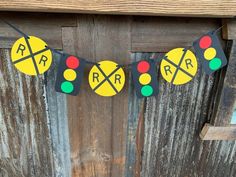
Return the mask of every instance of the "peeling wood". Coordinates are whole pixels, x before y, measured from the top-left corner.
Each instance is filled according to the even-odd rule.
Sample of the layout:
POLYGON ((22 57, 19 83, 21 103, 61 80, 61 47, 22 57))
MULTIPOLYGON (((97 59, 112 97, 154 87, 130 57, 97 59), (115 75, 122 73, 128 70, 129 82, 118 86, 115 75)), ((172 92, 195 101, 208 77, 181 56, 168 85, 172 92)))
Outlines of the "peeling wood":
POLYGON ((149 98, 147 101, 147 107, 145 117, 145 130, 144 151, 141 175, 142 177, 151 176, 190 176, 197 177, 202 176, 207 177, 216 176, 214 177, 228 176, 233 177, 236 170, 236 166, 234 163, 236 156, 235 152, 236 144, 234 141, 226 142, 202 142, 199 137, 200 131, 204 123, 208 121, 208 116, 210 105, 210 99, 212 95, 212 91, 215 80, 214 76, 207 76, 200 67, 199 70, 192 82, 182 86, 175 86, 168 83, 159 75, 160 89, 159 95, 155 98, 149 98))
POLYGON ((67 106, 66 95, 60 95, 62 94, 56 92, 54 88, 56 79, 57 70, 60 58, 60 55, 56 54, 54 54, 54 59, 51 68, 45 75, 46 78, 45 83, 45 91, 46 95, 45 95, 47 103, 48 119, 48 125, 50 133, 50 136, 52 148, 53 162, 52 161, 54 168, 54 176, 69 177, 71 176, 71 170, 70 151, 69 136, 69 132, 67 110, 67 106))
POLYGON ((0 174, 4 176, 16 176, 20 177, 27 176, 44 176, 46 177, 53 176, 54 172, 53 173, 54 168, 52 163, 53 159, 49 132, 48 129, 45 105, 45 101, 42 95, 44 94, 43 86, 44 76, 36 77, 32 77, 24 75, 17 71, 10 61, 10 51, 6 49, 0 49, 0 56, 1 60, 0 65, 0 94, 1 92, 0 101, 0 148, 0 174))
MULTIPOLYGON (((143 130, 144 124, 143 125, 144 119, 144 115, 145 103, 144 99, 138 99, 138 98, 135 91, 133 86, 133 82, 131 78, 133 76, 129 75, 130 79, 129 80, 129 110, 127 128, 126 152, 125 174, 125 177, 132 177, 130 176, 138 177, 140 176, 141 166, 142 156, 141 158, 142 153, 143 143, 143 134, 144 134, 143 130)), ((133 53, 131 56, 131 62, 137 61, 142 59, 145 56, 141 54, 137 54, 133 53)))

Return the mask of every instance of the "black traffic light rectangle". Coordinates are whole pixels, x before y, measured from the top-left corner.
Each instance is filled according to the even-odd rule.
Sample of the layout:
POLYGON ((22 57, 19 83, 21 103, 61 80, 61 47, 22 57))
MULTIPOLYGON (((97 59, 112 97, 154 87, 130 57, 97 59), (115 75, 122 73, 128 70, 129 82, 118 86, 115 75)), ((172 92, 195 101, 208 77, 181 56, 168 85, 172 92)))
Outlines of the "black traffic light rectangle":
POLYGON ((154 60, 141 60, 141 61, 133 63, 132 66, 131 72, 132 74, 132 79, 135 87, 136 93, 139 98, 154 96, 158 94, 158 84, 157 71, 156 66, 154 60))
POLYGON ((70 55, 66 54, 62 54, 60 59, 59 66, 57 73, 55 88, 56 91, 59 92, 67 94, 76 96, 78 93, 80 89, 80 86, 82 82, 83 78, 84 70, 86 62, 84 59, 80 58, 70 55))
POLYGON ((210 75, 211 74, 218 70, 226 65, 227 65, 227 59, 225 55, 219 40, 217 36, 214 31, 212 32, 210 32, 200 37, 200 38, 193 42, 193 46, 197 57, 200 61, 203 68, 206 73, 210 75))

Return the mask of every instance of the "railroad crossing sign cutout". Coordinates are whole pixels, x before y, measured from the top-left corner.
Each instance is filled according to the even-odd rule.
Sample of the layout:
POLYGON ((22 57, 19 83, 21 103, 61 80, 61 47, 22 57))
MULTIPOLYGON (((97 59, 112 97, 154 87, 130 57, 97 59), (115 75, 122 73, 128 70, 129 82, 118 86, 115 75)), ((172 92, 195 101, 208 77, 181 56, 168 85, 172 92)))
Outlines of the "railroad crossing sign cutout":
POLYGON ((52 54, 50 50, 46 46, 48 45, 42 40, 34 36, 29 36, 29 38, 25 37, 23 37, 17 40, 13 45, 11 51, 11 59, 16 68, 21 72, 28 75, 37 75, 42 74, 48 70, 51 65, 52 61, 52 54))
POLYGON ((105 60, 98 63, 98 64, 93 66, 89 73, 89 82, 90 86, 95 92, 96 93, 101 96, 108 97, 113 96, 120 92, 124 86, 125 82, 125 74, 122 68, 116 63, 112 61, 105 60))
POLYGON ((198 65, 196 57, 193 52, 184 48, 175 48, 167 53, 162 60, 161 63, 160 67, 161 73, 163 77, 166 81, 175 85, 180 85, 185 84, 192 80, 195 75, 196 75, 198 67, 198 65))

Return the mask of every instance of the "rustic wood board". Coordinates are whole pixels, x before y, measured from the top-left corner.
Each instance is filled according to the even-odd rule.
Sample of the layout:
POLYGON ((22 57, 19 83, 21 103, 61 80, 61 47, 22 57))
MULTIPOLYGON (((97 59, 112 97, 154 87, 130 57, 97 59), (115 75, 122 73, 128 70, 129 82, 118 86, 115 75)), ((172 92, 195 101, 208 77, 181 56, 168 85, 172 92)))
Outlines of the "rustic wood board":
MULTIPOLYGON (((93 92, 88 84, 88 70, 86 70, 85 75, 80 94, 75 97, 69 95, 67 99, 69 122, 69 129, 71 152, 72 172, 72 176, 86 176, 117 177, 124 176, 126 140, 126 131, 128 112, 128 91, 127 84, 120 94, 109 98, 100 97, 93 92)), ((78 16, 78 28, 63 28, 63 49, 67 52, 89 59, 92 61, 100 61, 106 59, 114 60, 124 64, 129 62, 130 36, 130 18, 116 16, 112 17, 106 16, 78 16)))
POLYGON ((200 134, 200 138, 203 140, 236 140, 236 126, 234 125, 230 126, 213 126, 209 124, 205 124, 200 134))
POLYGON ((173 48, 184 47, 188 47, 192 45, 193 41, 200 37, 202 35, 210 31, 211 30, 215 30, 221 25, 221 21, 216 19, 207 19, 181 18, 175 18, 165 17, 161 18, 155 17, 134 17, 132 24, 132 46, 131 48, 132 52, 167 52, 173 48), (208 21, 208 23, 205 22, 208 21))
POLYGON ((43 84, 44 79, 43 76, 39 77, 29 77, 17 71, 12 64, 10 58, 10 51, 6 49, 0 49, 0 94, 1 92, 0 101, 0 176, 22 177, 27 176, 53 176, 55 171, 53 163, 53 157, 49 131, 47 122, 48 120, 46 110, 46 102, 43 96, 45 94, 43 84))
POLYGON ((29 13, 0 13, 0 43, 1 48, 11 48, 14 42, 22 36, 19 34, 17 32, 2 21, 1 20, 2 19, 9 22, 18 28, 26 34, 30 36, 31 35, 38 37, 44 40, 49 46, 55 48, 60 49, 62 48, 61 33, 61 27, 64 26, 76 26, 76 21, 75 16, 71 15, 50 14, 44 13, 46 14, 40 13, 35 14, 29 13))
POLYGON ((218 91, 217 97, 215 101, 216 102, 214 107, 212 116, 211 120, 211 124, 217 126, 226 126, 230 124, 232 116, 236 102, 236 41, 234 40, 233 39, 231 50, 228 51, 230 52, 229 57, 228 65, 227 67, 225 76, 223 81, 220 85, 218 91))
POLYGON ((57 72, 58 64, 59 66, 60 55, 54 53, 54 59, 51 67, 49 71, 45 75, 45 83, 44 81, 45 87, 47 108, 48 126, 50 134, 50 139, 52 148, 53 160, 52 162, 54 167, 54 176, 69 177, 71 176, 71 166, 70 155, 69 134, 68 125, 67 106, 67 102, 66 95, 62 95, 56 92, 54 88, 55 88, 55 84, 57 72))
POLYGON ((159 74, 160 85, 159 89, 160 89, 159 95, 155 98, 149 98, 147 101, 147 106, 145 114, 145 135, 141 177, 154 176, 186 176, 197 177, 201 176, 208 177, 218 177, 227 176, 232 177, 235 175, 236 167, 235 163, 236 155, 235 153, 236 145, 235 141, 217 141, 205 142, 200 140, 199 134, 204 123, 209 121, 207 117, 209 108, 211 93, 214 83, 214 76, 208 77, 200 68, 195 78, 189 83, 183 86, 175 86, 165 82, 159 74))
POLYGON ((236 27, 236 20, 234 19, 224 19, 222 20, 224 25, 223 30, 223 38, 225 39, 232 40, 234 39, 235 41, 236 37, 236 29, 235 31, 236 27))
MULTIPOLYGON (((142 152, 144 140, 144 115, 145 103, 145 99, 138 99, 138 98, 134 89, 134 86, 131 79, 131 74, 128 76, 130 77, 129 82, 129 110, 127 128, 126 152, 125 173, 125 177, 139 177, 142 166, 141 167, 142 159, 142 152)), ((143 54, 142 54, 135 53, 131 54, 131 62, 134 62, 143 59, 147 59, 147 55, 143 54)))
POLYGON ((93 0, 88 1, 82 0, 69 0, 71 1, 63 0, 50 0, 52 1, 43 0, 39 1, 35 0, 28 1, 22 0, 13 0, 9 1, 5 0, 0 1, 0 10, 15 11, 54 12, 86 13, 95 14, 99 13, 102 14, 124 14, 147 15, 170 16, 186 16, 217 17, 232 17, 236 15, 236 5, 234 1, 222 0, 195 1, 189 0, 176 0, 173 4, 173 1, 169 0, 111 0, 113 1, 105 0, 101 1, 93 0))

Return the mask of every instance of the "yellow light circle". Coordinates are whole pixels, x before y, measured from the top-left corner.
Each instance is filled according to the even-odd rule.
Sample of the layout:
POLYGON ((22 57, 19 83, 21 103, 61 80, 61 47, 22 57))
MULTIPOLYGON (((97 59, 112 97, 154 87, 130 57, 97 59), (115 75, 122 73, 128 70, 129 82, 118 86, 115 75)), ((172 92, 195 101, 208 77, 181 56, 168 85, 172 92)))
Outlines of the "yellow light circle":
POLYGON ((139 78, 139 82, 143 85, 147 85, 148 84, 151 82, 151 78, 150 74, 146 73, 142 74, 141 74, 139 78))
POLYGON ((75 71, 71 69, 66 69, 63 73, 64 78, 69 81, 72 81, 76 79, 76 75, 77 75, 75 71))
POLYGON ((215 49, 211 47, 211 48, 206 49, 204 53, 204 56, 206 60, 210 60, 214 58, 215 58, 216 54, 216 50, 215 49))
POLYGON ((21 72, 28 75, 33 75, 42 74, 47 71, 50 67, 52 62, 52 52, 48 49, 46 48, 47 44, 41 39, 34 36, 29 36, 29 38, 20 37, 13 45, 11 51, 11 59, 16 68, 21 72), (32 51, 32 56, 31 54, 32 51))

